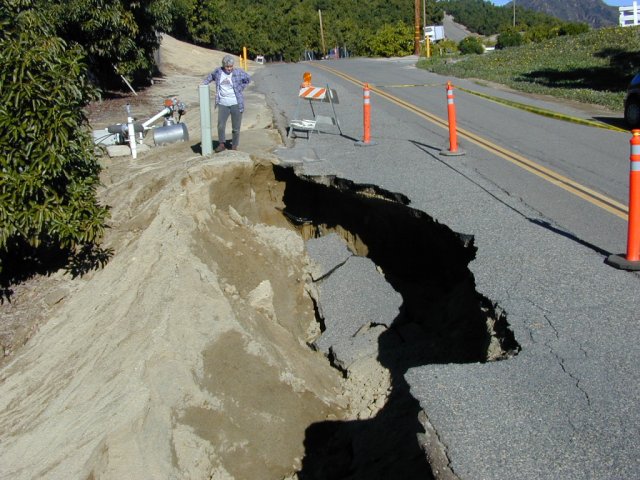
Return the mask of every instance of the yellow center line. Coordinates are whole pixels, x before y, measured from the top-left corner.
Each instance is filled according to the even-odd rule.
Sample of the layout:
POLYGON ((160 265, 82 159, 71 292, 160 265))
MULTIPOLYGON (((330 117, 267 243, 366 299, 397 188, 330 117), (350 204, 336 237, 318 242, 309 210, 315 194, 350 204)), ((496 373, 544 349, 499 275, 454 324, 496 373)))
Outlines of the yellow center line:
MULTIPOLYGON (((462 128, 457 128, 457 132, 471 142, 517 166, 541 178, 626 221, 628 220, 628 207, 621 203, 611 198, 518 154, 496 144, 482 137, 462 128)), ((369 85, 370 90, 392 102, 439 126, 448 130, 448 121, 419 108, 376 87, 369 85)), ((359 86, 364 86, 365 82, 361 82, 355 78, 327 66, 315 64, 313 66, 333 74, 359 86)))

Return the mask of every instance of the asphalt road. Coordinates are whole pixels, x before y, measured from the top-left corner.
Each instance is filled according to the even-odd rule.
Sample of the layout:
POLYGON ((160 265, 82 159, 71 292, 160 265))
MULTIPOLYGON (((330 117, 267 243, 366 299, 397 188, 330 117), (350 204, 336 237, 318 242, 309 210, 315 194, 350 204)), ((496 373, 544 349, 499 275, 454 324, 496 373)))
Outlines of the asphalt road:
MULTIPOLYGON (((636 401, 640 394, 639 275, 614 269, 603 262, 608 253, 625 251, 626 223, 623 218, 563 188, 560 182, 550 182, 463 137, 458 140, 465 156, 442 156, 448 148, 448 129, 374 92, 371 97, 371 145, 363 147, 354 146, 362 137, 362 87, 323 68, 335 68, 441 118, 446 118, 445 78, 414 69, 412 58, 393 60, 357 60, 268 66, 254 76, 258 89, 265 93, 281 127, 294 117, 309 118, 308 105, 298 102, 297 93, 305 69, 313 73, 313 85, 334 87, 341 101, 335 108, 342 132, 330 131, 293 142, 276 154, 296 162, 307 175, 333 175, 406 195, 414 206, 455 231, 473 236, 478 255, 469 265, 477 291, 504 312, 521 350, 516 357, 499 362, 410 365, 403 377, 437 433, 453 473, 464 479, 640 479, 640 410, 636 401)), ((630 134, 552 120, 498 104, 455 90, 459 127, 616 201, 626 204, 630 134)), ((453 79, 455 85, 577 116, 592 118, 581 110, 453 79)), ((349 298, 353 291, 343 287, 343 295, 349 298)))
POLYGON ((445 15, 442 24, 445 30, 445 37, 456 42, 459 42, 471 34, 468 29, 462 25, 454 22, 453 17, 449 15, 445 15))
MULTIPOLYGON (((588 113, 556 102, 540 100, 482 86, 467 80, 453 79, 455 98, 458 127, 476 134, 494 144, 505 148, 624 205, 628 203, 629 133, 598 128, 547 118, 480 98, 464 90, 469 90, 498 97, 584 119, 594 119, 588 113)), ((459 144, 469 155, 451 162, 452 167, 463 165, 473 169, 481 176, 513 196, 517 197, 571 235, 607 253, 621 253, 626 249, 626 220, 611 214, 576 196, 465 140, 464 136, 459 136, 459 144)), ((414 68, 414 61, 356 60, 321 63, 351 76, 446 120, 447 112, 445 85, 449 79, 414 68)), ((439 148, 448 144, 448 131, 411 114, 373 93, 372 100, 376 104, 373 114, 396 118, 400 122, 419 125, 424 130, 423 137, 431 139, 432 147, 439 148)), ((340 78, 329 76, 328 81, 334 86, 353 89, 355 85, 349 85, 340 78)), ((604 119, 612 123, 621 124, 616 116, 604 119)), ((374 123, 372 136, 384 136, 384 132, 376 132, 374 123)))

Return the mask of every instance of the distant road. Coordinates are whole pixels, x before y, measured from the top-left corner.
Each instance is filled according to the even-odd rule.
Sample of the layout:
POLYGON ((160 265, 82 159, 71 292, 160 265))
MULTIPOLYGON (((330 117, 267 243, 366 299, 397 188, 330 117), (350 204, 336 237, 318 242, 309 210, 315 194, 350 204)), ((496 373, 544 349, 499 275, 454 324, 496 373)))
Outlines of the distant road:
POLYGON ((455 22, 452 16, 445 14, 442 22, 444 27, 445 33, 445 37, 456 42, 459 42, 471 34, 471 32, 462 25, 455 22))
MULTIPOLYGON (((434 157, 454 167, 461 163, 476 170, 482 178, 514 197, 520 198, 554 228, 602 253, 620 253, 626 251, 626 206, 628 202, 629 134, 570 123, 543 117, 481 98, 459 89, 454 89, 457 112, 460 146, 468 154, 461 157, 434 157)), ((431 149, 441 148, 448 143, 446 94, 445 87, 447 78, 415 68, 415 58, 407 59, 361 59, 315 62, 307 64, 312 70, 323 69, 331 84, 357 92, 365 81, 373 86, 372 99, 375 114, 405 124, 420 124, 424 129, 423 143, 431 149)), ((531 99, 514 93, 478 85, 469 80, 454 79, 455 86, 572 115, 585 114, 555 103, 531 99)), ((410 142, 402 142, 397 145, 396 155, 411 155, 416 146, 410 142)), ((385 135, 374 131, 372 135, 385 135)))

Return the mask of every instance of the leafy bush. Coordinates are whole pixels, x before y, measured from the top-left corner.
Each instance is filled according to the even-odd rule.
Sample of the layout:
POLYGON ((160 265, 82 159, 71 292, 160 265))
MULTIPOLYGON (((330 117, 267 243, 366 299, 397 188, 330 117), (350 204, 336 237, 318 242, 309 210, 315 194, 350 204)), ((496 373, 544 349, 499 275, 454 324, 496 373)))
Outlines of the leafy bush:
POLYGON ((496 45, 496 49, 502 49, 510 47, 519 46, 524 43, 524 39, 522 35, 517 31, 511 28, 509 28, 499 34, 498 39, 496 45))
POLYGON ((588 32, 590 29, 589 25, 585 23, 566 23, 561 26, 559 30, 558 35, 577 35, 588 32))
POLYGON ((414 39, 414 33, 412 28, 401 22, 397 22, 392 25, 387 24, 382 27, 372 36, 370 44, 371 54, 378 56, 388 57, 397 56, 405 56, 413 53, 414 39))
POLYGON ((470 54, 480 54, 484 53, 484 47, 480 39, 472 36, 468 36, 459 42, 458 47, 461 54, 465 55, 470 54))
POLYGON ((555 37, 559 36, 559 27, 552 27, 545 25, 538 25, 530 28, 524 33, 524 37, 526 42, 540 43, 555 37))
POLYGON ((441 57, 454 55, 458 53, 458 44, 454 41, 449 39, 445 39, 436 43, 432 43, 430 49, 432 57, 433 56, 441 57))
POLYGON ((0 94, 3 100, 0 104, 0 237, 0 253, 19 245, 28 244, 34 247, 49 245, 67 248, 94 243, 103 235, 108 210, 98 204, 95 196, 100 168, 93 153, 93 143, 82 108, 95 95, 95 91, 88 81, 82 51, 78 46, 70 48, 54 34, 44 15, 32 8, 30 0, 4 0, 0 10, 0 63, 4 66, 0 72, 0 94))
POLYGON ((540 43, 558 36, 571 35, 577 35, 588 32, 590 29, 588 25, 584 23, 573 23, 567 22, 560 25, 556 25, 540 24, 529 27, 524 33, 524 37, 525 43, 528 42, 540 43))

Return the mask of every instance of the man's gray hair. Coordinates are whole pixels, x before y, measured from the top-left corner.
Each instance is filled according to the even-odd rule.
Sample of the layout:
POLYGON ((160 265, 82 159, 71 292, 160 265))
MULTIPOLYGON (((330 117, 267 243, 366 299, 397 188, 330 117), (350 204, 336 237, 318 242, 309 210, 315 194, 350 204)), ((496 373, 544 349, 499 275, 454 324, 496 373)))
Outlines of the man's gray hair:
POLYGON ((234 64, 234 60, 233 56, 229 55, 225 55, 222 60, 222 66, 233 66, 234 64))

